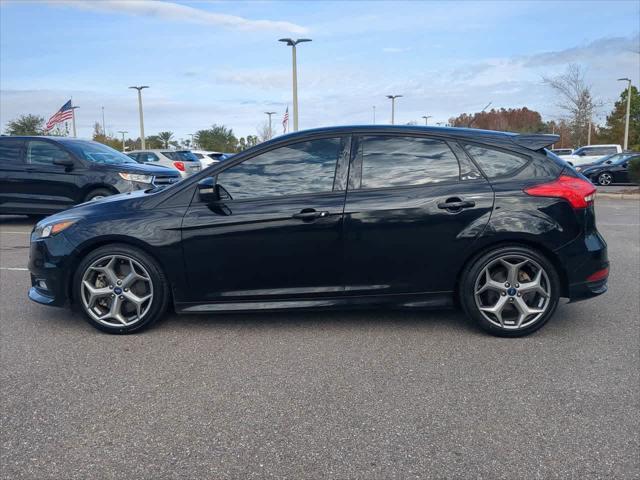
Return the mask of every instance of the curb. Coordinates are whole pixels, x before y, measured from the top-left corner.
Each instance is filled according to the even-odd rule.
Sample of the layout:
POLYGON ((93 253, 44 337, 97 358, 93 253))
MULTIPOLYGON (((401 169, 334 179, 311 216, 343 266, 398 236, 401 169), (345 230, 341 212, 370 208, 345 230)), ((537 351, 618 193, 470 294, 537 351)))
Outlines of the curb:
POLYGON ((640 200, 640 193, 624 193, 596 192, 596 198, 616 199, 621 200, 619 199, 626 200, 640 200))

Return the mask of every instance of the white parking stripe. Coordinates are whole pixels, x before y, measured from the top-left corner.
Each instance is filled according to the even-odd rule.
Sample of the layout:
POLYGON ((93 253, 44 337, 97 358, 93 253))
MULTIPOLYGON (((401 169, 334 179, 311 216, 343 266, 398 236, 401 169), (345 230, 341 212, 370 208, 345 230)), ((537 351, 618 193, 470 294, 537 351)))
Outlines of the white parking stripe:
POLYGON ((14 231, 8 231, 0 230, 0 233, 7 234, 24 234, 28 235, 32 232, 14 231))
POLYGON ((0 270, 17 271, 28 271, 28 268, 18 267, 0 267, 0 270))

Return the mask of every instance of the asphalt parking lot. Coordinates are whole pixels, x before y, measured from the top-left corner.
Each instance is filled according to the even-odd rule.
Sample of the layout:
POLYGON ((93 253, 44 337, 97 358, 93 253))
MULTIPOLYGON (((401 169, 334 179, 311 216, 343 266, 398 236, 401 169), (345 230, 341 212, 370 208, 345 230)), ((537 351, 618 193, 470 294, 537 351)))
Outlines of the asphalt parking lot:
POLYGON ((171 316, 150 331, 134 336, 110 336, 94 330, 77 314, 33 304, 25 297, 30 282, 26 270, 30 222, 20 217, 0 217, 1 475, 7 479, 308 478, 362 479, 451 478, 638 478, 640 474, 640 361, 640 205, 639 201, 598 199, 598 226, 607 240, 612 267, 609 292, 605 296, 572 305, 561 305, 552 321, 538 333, 524 339, 501 339, 487 336, 466 323, 459 312, 377 311, 197 316, 171 316))

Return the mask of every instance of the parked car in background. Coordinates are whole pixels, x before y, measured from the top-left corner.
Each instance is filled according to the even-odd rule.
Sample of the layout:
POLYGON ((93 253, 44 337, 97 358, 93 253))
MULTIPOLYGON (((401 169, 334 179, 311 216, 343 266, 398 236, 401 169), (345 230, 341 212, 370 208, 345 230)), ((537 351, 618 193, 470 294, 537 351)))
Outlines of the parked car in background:
POLYGON ((459 305, 478 326, 497 336, 522 336, 541 328, 552 316, 562 296, 574 301, 606 293, 609 267, 606 245, 595 226, 594 186, 544 147, 558 141, 558 135, 511 134, 473 129, 406 126, 347 126, 294 132, 260 144, 160 192, 144 192, 88 204, 45 219, 35 226, 30 248, 31 300, 52 306, 76 302, 90 324, 109 333, 131 333, 150 326, 170 307, 184 313, 369 306, 444 307, 459 305))
POLYGON ((200 162, 203 169, 211 165, 211 164, 220 162, 225 153, 220 152, 199 150, 190 150, 196 157, 200 162))
POLYGON ((607 157, 604 161, 599 162, 598 164, 583 168, 581 173, 588 178, 594 183, 604 186, 616 183, 630 183, 629 172, 629 162, 640 159, 640 153, 636 152, 628 152, 607 157))
POLYGON ((80 203, 134 190, 145 190, 178 182, 181 178, 176 171, 161 166, 141 165, 120 152, 100 143, 63 137, 15 136, 1 136, 0 141, 0 214, 20 214, 37 215, 54 213, 80 203))
POLYGON ((134 150, 126 154, 139 163, 154 164, 172 168, 178 171, 182 178, 186 178, 200 171, 202 168, 199 159, 188 150, 146 149, 148 150, 134 150))
POLYGON ((561 148, 557 149, 552 149, 551 152, 559 156, 571 155, 573 152, 573 150, 569 148, 561 148))
POLYGON ((596 145, 584 146, 577 149, 570 155, 563 156, 563 159, 567 161, 576 167, 582 165, 594 162, 602 158, 602 157, 623 152, 621 145, 610 144, 608 145, 596 145))
POLYGON ((607 163, 611 163, 622 156, 630 156, 637 155, 637 153, 631 152, 624 152, 622 153, 617 153, 605 156, 595 161, 589 163, 578 165, 580 166, 575 167, 576 171, 581 172, 588 168, 600 165, 607 163))

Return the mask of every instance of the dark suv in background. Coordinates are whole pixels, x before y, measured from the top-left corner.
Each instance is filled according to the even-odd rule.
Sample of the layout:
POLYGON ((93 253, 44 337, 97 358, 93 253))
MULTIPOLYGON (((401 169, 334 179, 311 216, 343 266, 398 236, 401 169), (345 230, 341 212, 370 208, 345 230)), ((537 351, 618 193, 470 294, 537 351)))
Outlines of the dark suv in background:
POLYGON ((0 214, 20 214, 37 215, 54 213, 77 204, 115 194, 172 184, 180 180, 179 172, 164 167, 139 164, 127 156, 105 145, 96 142, 62 137, 47 137, 29 136, 19 137, 1 136, 0 141, 0 214))
POLYGON ((459 128, 363 126, 316 129, 284 136, 262 143, 160 192, 142 191, 80 206, 38 222, 32 234, 29 266, 32 282, 29 298, 46 305, 77 304, 93 326, 111 333, 132 333, 159 320, 169 305, 183 313, 371 306, 440 307, 460 305, 470 318, 491 334, 516 337, 535 331, 549 320, 562 296, 574 301, 605 293, 609 268, 605 243, 595 227, 594 186, 545 147, 559 140, 557 135, 520 135, 459 128))

